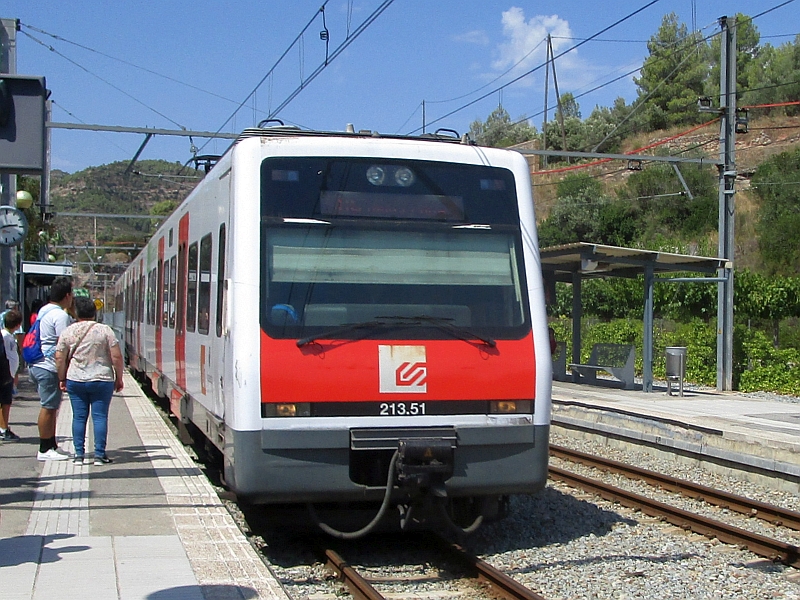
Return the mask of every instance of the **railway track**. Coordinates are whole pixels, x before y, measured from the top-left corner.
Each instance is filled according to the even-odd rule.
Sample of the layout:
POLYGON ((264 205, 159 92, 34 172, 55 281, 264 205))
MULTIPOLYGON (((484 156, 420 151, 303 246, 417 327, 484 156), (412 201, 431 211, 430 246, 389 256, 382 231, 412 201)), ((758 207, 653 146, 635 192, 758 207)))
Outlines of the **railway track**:
MULTIPOLYGON (((445 554, 449 560, 455 562, 472 580, 469 586, 471 590, 484 589, 487 598, 504 598, 510 600, 545 600, 544 597, 531 590, 489 564, 468 552, 461 545, 432 534, 428 536, 434 545, 445 554)), ((327 547, 319 547, 318 552, 328 566, 348 589, 356 600, 384 600, 387 596, 382 595, 372 584, 369 578, 361 574, 341 556, 337 550, 327 547)))
MULTIPOLYGON (((714 537, 723 542, 745 547, 754 553, 796 568, 800 568, 800 550, 797 546, 758 534, 663 503, 652 499, 551 465, 549 471, 552 478, 636 510, 657 518, 662 518, 675 525, 709 537, 714 537)), ((708 502, 746 515, 760 518, 778 525, 800 530, 800 513, 794 512, 736 495, 625 464, 557 446, 551 446, 551 455, 560 458, 602 470, 622 474, 632 479, 642 480, 665 490, 708 502)))

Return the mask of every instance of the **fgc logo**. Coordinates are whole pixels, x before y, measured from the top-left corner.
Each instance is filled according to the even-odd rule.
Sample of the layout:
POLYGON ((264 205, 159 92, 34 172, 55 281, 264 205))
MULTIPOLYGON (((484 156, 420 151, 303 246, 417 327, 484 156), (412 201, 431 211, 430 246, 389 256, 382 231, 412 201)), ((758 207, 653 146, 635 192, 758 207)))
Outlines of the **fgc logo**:
POLYGON ((425 346, 400 346, 378 345, 379 357, 380 393, 427 393, 427 379, 426 350, 425 346))

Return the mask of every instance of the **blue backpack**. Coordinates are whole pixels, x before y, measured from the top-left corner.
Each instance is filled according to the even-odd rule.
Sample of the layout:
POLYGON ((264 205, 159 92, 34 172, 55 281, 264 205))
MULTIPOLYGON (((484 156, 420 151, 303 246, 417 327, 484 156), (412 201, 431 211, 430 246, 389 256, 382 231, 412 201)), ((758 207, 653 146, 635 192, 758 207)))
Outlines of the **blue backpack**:
POLYGON ((26 363, 30 365, 44 360, 45 355, 42 349, 40 329, 40 322, 45 313, 49 313, 51 311, 45 311, 43 307, 39 312, 35 321, 23 339, 22 348, 22 356, 26 363))

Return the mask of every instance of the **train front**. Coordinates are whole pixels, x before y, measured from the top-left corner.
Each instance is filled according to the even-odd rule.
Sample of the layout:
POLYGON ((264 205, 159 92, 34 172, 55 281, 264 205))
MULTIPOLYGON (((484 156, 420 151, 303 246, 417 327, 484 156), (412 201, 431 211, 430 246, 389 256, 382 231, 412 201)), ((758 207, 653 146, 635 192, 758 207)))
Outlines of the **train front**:
MULTIPOLYGON (((257 174, 260 194, 260 257, 258 307, 260 364, 259 425, 257 431, 237 432, 228 475, 238 493, 261 503, 305 504, 324 528, 344 513, 372 523, 395 521, 404 528, 427 527, 441 516, 452 526, 467 528, 504 514, 509 494, 537 492, 546 483, 550 410, 550 359, 540 268, 527 164, 518 154, 443 143, 335 139, 305 141, 316 145, 312 152, 295 139, 295 149, 277 156, 264 149, 257 174)), ((244 309, 253 299, 239 298, 235 305, 244 309)))

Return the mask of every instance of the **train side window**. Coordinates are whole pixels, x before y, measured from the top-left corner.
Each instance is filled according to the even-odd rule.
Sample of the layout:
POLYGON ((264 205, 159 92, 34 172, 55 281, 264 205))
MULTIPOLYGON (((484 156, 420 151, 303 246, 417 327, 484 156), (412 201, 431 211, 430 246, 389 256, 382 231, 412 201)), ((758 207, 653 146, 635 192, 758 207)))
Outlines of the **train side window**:
POLYGON ((130 317, 132 325, 135 325, 137 320, 138 314, 138 279, 134 278, 131 284, 131 317, 130 317))
POLYGON ((159 268, 161 272, 160 279, 162 283, 161 292, 162 305, 161 309, 162 313, 161 319, 163 327, 168 327, 169 323, 169 270, 167 261, 159 261, 159 268))
POLYGON ((140 276, 139 285, 139 294, 138 317, 138 321, 140 324, 145 322, 145 311, 146 285, 146 279, 145 274, 143 269, 140 276))
POLYGON ((177 296, 176 315, 176 328, 179 335, 183 334, 185 330, 186 307, 185 306, 186 299, 187 267, 187 246, 186 241, 179 243, 178 250, 177 296))
POLYGON ((211 282, 212 246, 212 239, 211 234, 208 234, 200 240, 199 269, 198 319, 197 332, 203 334, 208 334, 209 330, 210 318, 211 282))
POLYGON ((191 332, 195 331, 196 316, 197 312, 198 264, 198 243, 196 242, 189 246, 188 252, 187 295, 186 322, 186 330, 191 332))
POLYGON ((226 241, 226 228, 224 223, 220 225, 219 234, 219 248, 217 278, 216 311, 216 333, 217 337, 221 337, 223 330, 224 314, 227 308, 226 303, 225 263, 226 241))
POLYGON ((150 292, 148 311, 149 309, 148 323, 155 326, 156 320, 158 289, 158 271, 156 266, 151 270, 150 277, 149 294, 150 292))
POLYGON ((146 276, 146 280, 145 309, 145 323, 149 325, 151 320, 151 312, 152 272, 148 272, 146 276))
POLYGON ((169 328, 175 329, 176 305, 177 269, 177 256, 173 256, 170 260, 170 274, 169 297, 169 328))

